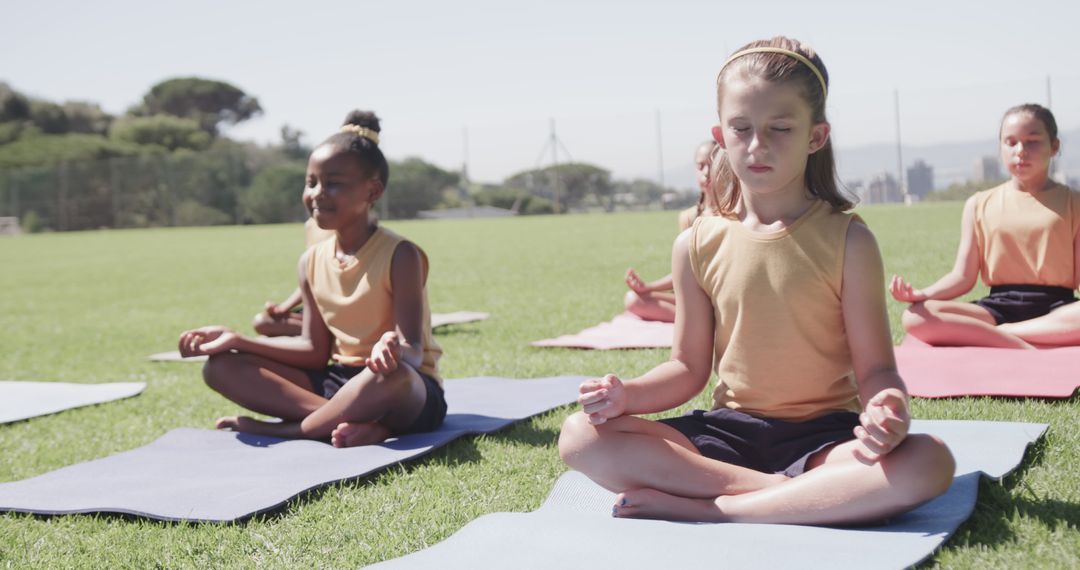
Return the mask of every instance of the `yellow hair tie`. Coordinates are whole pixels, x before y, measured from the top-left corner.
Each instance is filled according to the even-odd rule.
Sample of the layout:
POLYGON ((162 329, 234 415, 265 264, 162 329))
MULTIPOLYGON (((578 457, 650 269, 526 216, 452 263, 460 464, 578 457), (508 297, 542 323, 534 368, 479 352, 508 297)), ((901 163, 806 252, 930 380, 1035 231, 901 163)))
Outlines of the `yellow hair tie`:
POLYGON ((717 82, 719 83, 720 76, 727 65, 736 59, 742 56, 754 53, 775 53, 789 56, 799 61, 807 66, 815 75, 821 84, 823 96, 827 98, 827 86, 824 76, 814 63, 808 58, 799 53, 782 48, 768 47, 757 47, 743 50, 736 53, 729 57, 721 67, 720 71, 717 76, 717 82))
POLYGON ((379 142, 379 133, 369 128, 350 124, 341 127, 340 131, 353 133, 368 140, 377 145, 379 142))

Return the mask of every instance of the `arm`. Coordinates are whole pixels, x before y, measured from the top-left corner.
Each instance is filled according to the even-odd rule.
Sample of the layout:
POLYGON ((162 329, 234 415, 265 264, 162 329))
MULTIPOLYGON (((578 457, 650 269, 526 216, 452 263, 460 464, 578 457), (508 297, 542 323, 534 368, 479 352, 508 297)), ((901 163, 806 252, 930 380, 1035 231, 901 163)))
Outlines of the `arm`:
POLYGON ((851 222, 846 239, 841 300, 844 321, 854 372, 863 409, 855 435, 864 446, 858 452, 864 460, 871 462, 890 452, 906 437, 910 423, 906 388, 896 368, 884 295, 884 270, 880 253, 873 235, 862 223, 851 222))
POLYGON ((713 353, 714 325, 712 300, 699 285, 693 273, 689 256, 690 231, 685 231, 675 240, 672 256, 674 287, 676 302, 675 334, 671 358, 640 377, 622 382, 612 373, 601 379, 589 380, 582 384, 579 400, 592 423, 603 423, 607 419, 626 414, 644 414, 667 410, 687 402, 704 388, 710 376, 713 353))
POLYGON ((303 294, 301 288, 297 287, 283 302, 276 304, 268 301, 265 306, 265 311, 268 316, 274 319, 279 319, 284 317, 303 302, 303 294))
POLYGON ((231 351, 255 354, 291 366, 307 369, 318 369, 324 367, 329 359, 331 335, 315 305, 306 274, 307 256, 306 252, 300 259, 298 270, 303 302, 313 309, 304 311, 303 320, 303 331, 301 337, 284 342, 260 337, 247 337, 222 326, 211 326, 184 332, 180 337, 179 348, 183 356, 211 355, 231 351))
POLYGON ((661 291, 671 291, 674 289, 673 276, 669 274, 651 283, 647 283, 643 281, 633 268, 628 268, 625 279, 629 288, 640 295, 661 291))
POLYGON ((974 287, 978 277, 981 261, 975 237, 975 196, 967 200, 964 207, 961 225, 961 238, 953 269, 933 284, 923 289, 916 289, 901 277, 893 276, 890 285, 890 291, 895 299, 902 302, 918 302, 932 299, 939 300, 951 300, 967 293, 974 287))
POLYGON ((391 263, 391 282, 395 330, 385 332, 373 348, 368 364, 374 373, 385 373, 395 371, 400 362, 404 362, 417 369, 421 366, 423 359, 423 289, 426 278, 423 260, 419 250, 412 242, 402 241, 395 249, 391 263))

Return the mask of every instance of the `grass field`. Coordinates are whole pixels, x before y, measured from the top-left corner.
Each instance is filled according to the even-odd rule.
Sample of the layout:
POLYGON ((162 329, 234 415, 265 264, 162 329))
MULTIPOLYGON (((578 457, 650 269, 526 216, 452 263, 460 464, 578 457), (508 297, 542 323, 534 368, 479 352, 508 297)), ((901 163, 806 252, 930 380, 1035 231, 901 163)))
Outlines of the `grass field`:
MULTIPOLYGON (((303 246, 300 225, 265 226, 111 231, 23 236, 0 241, 0 379, 81 382, 146 381, 148 390, 135 398, 0 426, 0 481, 12 481, 143 445, 176 427, 210 427, 215 418, 239 409, 204 386, 198 365, 145 363, 143 355, 173 348, 179 330, 214 322, 245 330, 263 301, 284 297, 295 285, 295 262, 303 246)), ((560 424, 571 408, 563 408, 489 436, 466 437, 419 461, 301 497, 277 513, 236 525, 168 524, 114 516, 40 517, 0 514, 0 568, 204 567, 356 567, 415 551, 442 540, 474 518, 495 511, 528 511, 538 506, 564 467, 554 448, 560 424)), ((648 279, 666 273, 675 225, 674 211, 602 215, 387 223, 425 248, 431 260, 429 295, 434 311, 479 310, 493 314, 489 321, 450 328, 436 336, 446 353, 440 365, 445 378, 494 375, 524 378, 564 374, 640 374, 668 356, 664 349, 602 352, 529 348, 528 341, 574 331, 609 318, 621 310, 623 271, 632 264, 648 279)), ((1048 435, 1027 457, 1020 471, 1001 483, 982 483, 976 512, 926 565, 954 568, 1076 568, 1080 559, 1080 400, 979 399, 915 400, 915 417, 1045 422, 1051 425, 1048 435)), ((879 238, 888 271, 925 284, 950 269, 958 236, 959 202, 911 207, 866 207, 859 210, 879 238)), ((894 340, 899 341, 898 316, 903 307, 890 301, 894 340)), ((692 404, 707 407, 704 395, 692 404)))

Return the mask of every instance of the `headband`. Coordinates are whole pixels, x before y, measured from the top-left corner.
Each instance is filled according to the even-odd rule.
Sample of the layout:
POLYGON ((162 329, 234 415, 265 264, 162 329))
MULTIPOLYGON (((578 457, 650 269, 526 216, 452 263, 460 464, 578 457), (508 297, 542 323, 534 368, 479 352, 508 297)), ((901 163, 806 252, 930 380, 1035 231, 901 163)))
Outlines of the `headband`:
POLYGON ((720 71, 717 76, 717 81, 725 68, 733 61, 742 56, 754 53, 775 53, 785 55, 794 58, 808 67, 815 75, 821 84, 823 96, 827 98, 827 86, 824 76, 815 64, 808 58, 797 52, 781 48, 769 47, 757 47, 755 48, 749 48, 738 52, 729 57, 721 67, 720 71))
POLYGON ((340 132, 349 132, 366 139, 377 145, 379 142, 379 132, 369 128, 351 124, 341 126, 340 132))

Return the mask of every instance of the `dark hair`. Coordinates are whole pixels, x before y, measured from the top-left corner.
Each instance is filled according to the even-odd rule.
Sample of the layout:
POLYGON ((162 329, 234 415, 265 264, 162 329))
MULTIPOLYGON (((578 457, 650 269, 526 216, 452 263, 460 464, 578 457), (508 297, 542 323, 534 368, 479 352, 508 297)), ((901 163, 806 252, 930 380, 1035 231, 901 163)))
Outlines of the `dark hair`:
MULTIPOLYGON (((361 163, 364 168, 375 171, 383 187, 387 186, 389 171, 388 163, 376 142, 355 132, 347 130, 342 130, 327 138, 322 144, 332 146, 355 156, 361 163)), ((343 123, 343 128, 351 126, 366 128, 377 133, 381 133, 380 120, 373 112, 368 111, 352 110, 346 117, 343 123)))
MULTIPOLYGON (((1015 106, 1008 109, 1002 117, 1002 124, 1009 115, 1025 113, 1030 114, 1043 123, 1048 132, 1051 141, 1056 141, 1058 138, 1058 129, 1055 118, 1050 110, 1038 104, 1032 103, 1028 103, 1015 106)), ((999 126, 999 139, 1001 134, 1001 129, 999 126)))
MULTIPOLYGON (((754 77, 775 83, 793 83, 799 87, 802 97, 812 109, 811 121, 815 124, 826 122, 825 110, 826 94, 821 81, 809 66, 792 56, 778 53, 757 52, 740 56, 726 65, 717 78, 717 110, 719 114, 725 81, 729 76, 740 75, 754 77)), ((853 200, 841 191, 837 178, 831 136, 822 148, 809 156, 805 173, 804 182, 811 194, 831 204, 836 211, 846 211, 854 206, 853 200)), ((741 196, 739 181, 732 170, 726 154, 722 152, 713 163, 711 174, 711 183, 717 191, 718 205, 721 215, 733 216, 741 196)), ((828 73, 820 57, 812 48, 796 40, 781 36, 770 39, 751 42, 734 53, 753 48, 764 47, 780 48, 800 54, 810 60, 821 74, 826 87, 829 81, 828 73)))

